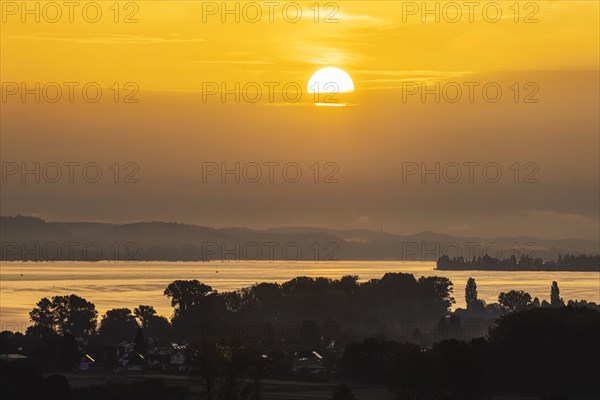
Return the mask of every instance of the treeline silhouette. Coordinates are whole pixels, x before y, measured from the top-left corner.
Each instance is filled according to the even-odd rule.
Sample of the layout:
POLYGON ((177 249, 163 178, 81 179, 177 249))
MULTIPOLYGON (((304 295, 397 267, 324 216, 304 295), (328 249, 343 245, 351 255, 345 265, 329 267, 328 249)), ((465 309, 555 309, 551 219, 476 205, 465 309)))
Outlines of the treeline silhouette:
MULTIPOLYGON (((175 399, 186 395, 186 388, 168 386, 161 379, 131 384, 109 383, 87 388, 71 389, 65 377, 56 373, 81 369, 83 364, 108 373, 124 370, 123 359, 127 359, 131 370, 154 369, 157 373, 186 374, 201 385, 208 399, 262 399, 265 379, 300 380, 346 380, 350 382, 387 385, 392 399, 480 399, 492 393, 547 394, 590 394, 599 373, 600 345, 600 307, 594 303, 563 301, 556 281, 550 286, 550 301, 534 299, 526 292, 511 290, 499 294, 497 303, 487 304, 478 298, 476 281, 470 277, 464 291, 467 308, 451 312, 453 284, 447 278, 425 277, 417 279, 411 274, 389 273, 380 278, 360 283, 355 275, 335 279, 299 277, 283 283, 262 283, 230 292, 219 292, 196 280, 177 280, 167 286, 164 293, 171 301, 174 311, 171 320, 161 316, 149 305, 108 310, 100 320, 94 304, 74 294, 41 299, 29 314, 32 324, 24 333, 0 332, 0 354, 19 356, 1 364, 3 398, 66 399, 134 398, 175 399), (173 369, 159 359, 167 347, 184 359, 173 369), (473 322, 484 328, 477 335, 471 330, 473 322)), ((350 387, 341 385, 332 396, 338 399, 353 399, 350 387)))
POLYGON ((444 270, 491 270, 514 271, 525 271, 529 270, 538 271, 600 271, 600 255, 588 255, 584 254, 576 255, 572 255, 568 254, 564 255, 559 254, 556 261, 552 260, 544 260, 541 258, 532 258, 523 254, 518 260, 513 254, 511 257, 503 259, 494 258, 486 255, 466 259, 461 256, 451 258, 446 255, 440 257, 437 262, 437 269, 444 270))
POLYGON ((75 295, 42 298, 29 315, 33 324, 27 332, 42 337, 50 332, 86 337, 97 335, 104 343, 114 344, 131 337, 139 326, 144 328, 152 335, 160 335, 168 330, 170 339, 177 340, 212 338, 221 335, 254 337, 263 344, 286 342, 286 330, 298 331, 297 340, 311 340, 318 335, 337 334, 337 339, 352 340, 383 332, 390 335, 405 322, 436 322, 447 315, 454 300, 452 296, 453 283, 446 277, 423 277, 416 279, 412 274, 388 273, 381 278, 360 282, 358 276, 345 276, 339 279, 299 277, 283 283, 261 283, 234 291, 220 292, 196 280, 176 280, 167 286, 164 293, 171 301, 174 311, 171 321, 155 315, 154 309, 148 306, 141 306, 132 311, 127 308, 108 310, 97 328, 97 312, 93 304, 75 295))
POLYGON ((392 394, 391 398, 400 400, 419 399, 453 399, 460 400, 481 399, 493 393, 532 395, 598 395, 597 379, 600 374, 600 312, 589 308, 562 307, 558 308, 537 308, 504 315, 490 331, 488 338, 481 338, 470 341, 443 340, 427 350, 411 343, 401 343, 370 338, 358 343, 349 344, 341 358, 340 364, 343 376, 358 382, 387 385, 392 394))

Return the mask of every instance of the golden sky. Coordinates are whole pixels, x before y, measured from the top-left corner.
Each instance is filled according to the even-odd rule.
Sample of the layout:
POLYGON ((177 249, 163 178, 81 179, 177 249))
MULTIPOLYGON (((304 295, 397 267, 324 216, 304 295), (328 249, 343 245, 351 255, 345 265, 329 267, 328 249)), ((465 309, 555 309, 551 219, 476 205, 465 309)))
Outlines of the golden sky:
POLYGON ((137 82, 141 90, 198 90, 205 81, 250 81, 305 82, 318 67, 332 65, 348 70, 357 82, 357 89, 397 86, 400 79, 413 76, 441 76, 488 71, 551 70, 598 70, 599 31, 598 26, 599 3, 595 1, 520 1, 517 8, 512 1, 480 2, 471 9, 463 2, 428 2, 426 8, 433 11, 437 5, 439 13, 425 14, 420 2, 385 1, 281 2, 269 7, 270 2, 205 2, 193 1, 121 1, 116 8, 111 1, 99 1, 101 14, 96 23, 87 22, 95 18, 96 8, 83 8, 88 2, 82 2, 72 12, 73 22, 69 22, 69 8, 60 6, 61 17, 52 23, 57 10, 41 3, 38 24, 34 15, 25 14, 20 2, 3 1, 2 48, 2 76, 4 81, 87 81, 108 82, 126 80, 137 82), (235 14, 224 14, 223 3, 231 10, 238 6, 238 24, 235 14), (296 16, 296 5, 302 5, 302 14, 297 22, 292 22, 296 16), (263 17, 253 22, 259 8, 263 17), (460 16, 451 4, 460 4, 460 16), (499 20, 495 4, 501 6, 499 20), (317 14, 314 3, 320 6, 317 14))
POLYGON ((12 178, 2 183, 2 215, 35 215, 52 220, 126 221, 171 220, 213 226, 273 227, 280 224, 379 229, 382 224, 389 232, 410 233, 425 230, 461 235, 528 235, 599 239, 599 216, 599 1, 482 1, 474 8, 472 21, 464 1, 460 21, 448 2, 426 2, 430 10, 438 4, 440 15, 422 15, 422 2, 380 1, 295 2, 303 7, 299 22, 289 22, 295 15, 288 2, 280 1, 270 22, 267 2, 239 2, 240 11, 249 4, 259 4, 264 15, 257 23, 227 15, 206 13, 224 2, 158 1, 128 1, 97 1, 102 14, 95 24, 83 18, 82 9, 88 7, 87 19, 96 16, 88 1, 79 3, 70 22, 66 6, 58 23, 46 2, 27 2, 29 8, 40 3, 40 21, 21 10, 22 1, 2 1, 1 50, 1 154, 3 162, 93 161, 103 164, 106 178, 111 163, 137 162, 141 182, 133 185, 112 184, 108 178, 94 185, 83 183, 33 184, 12 178), (225 83, 228 88, 253 82, 297 83, 304 91, 311 74, 325 65, 342 68, 352 76, 356 90, 349 98, 350 107, 315 107, 310 100, 297 103, 221 104, 218 94, 205 103, 200 92, 206 82, 225 83), (309 179, 297 184, 225 184, 213 181, 203 185, 200 175, 203 162, 266 162, 299 162, 308 176, 314 163, 336 162, 340 182, 332 185, 314 184, 309 179), (401 182, 402 163, 469 162, 500 162, 505 175, 501 183, 424 184, 416 180, 401 182), (476 82, 480 87, 492 81, 504 90, 501 102, 484 101, 478 88, 475 101, 421 101, 419 94, 403 100, 406 84, 422 83, 476 82), (5 98, 7 83, 33 87, 35 83, 97 82, 104 88, 101 102, 84 102, 78 90, 74 102, 21 100, 19 93, 5 98), (539 167, 539 184, 512 183, 510 167, 517 161, 521 167, 531 161, 539 167), (122 103, 127 81, 136 84, 135 104, 122 103), (119 84, 119 102, 113 102, 110 86, 119 84), (316 23, 314 3, 320 4, 316 23))

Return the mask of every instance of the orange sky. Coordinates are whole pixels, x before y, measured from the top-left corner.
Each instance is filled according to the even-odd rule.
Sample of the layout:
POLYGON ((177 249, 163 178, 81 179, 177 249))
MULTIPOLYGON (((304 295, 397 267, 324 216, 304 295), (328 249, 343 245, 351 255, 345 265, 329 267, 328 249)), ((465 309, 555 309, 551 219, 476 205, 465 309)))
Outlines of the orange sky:
POLYGON ((358 87, 365 89, 383 86, 398 86, 398 78, 425 75, 429 70, 440 76, 488 71, 598 69, 598 1, 520 1, 518 8, 510 1, 482 2, 470 9, 467 2, 428 2, 426 8, 419 2, 386 1, 282 2, 269 11, 268 2, 227 2, 229 10, 239 9, 239 14, 226 14, 221 2, 192 1, 121 1, 118 9, 109 1, 100 1, 98 22, 92 23, 85 20, 95 17, 96 8, 85 8, 86 2, 70 11, 66 6, 60 7, 61 17, 56 19, 56 9, 39 5, 39 23, 35 23, 35 14, 27 14, 19 2, 3 1, 2 48, 2 80, 49 81, 89 80, 107 83, 123 79, 135 81, 146 90, 198 90, 205 80, 246 81, 306 81, 318 66, 336 65, 359 77, 358 87), (302 14, 298 22, 292 22, 297 9, 290 5, 302 5, 302 14), (256 23, 251 20, 259 9, 263 16, 256 23), (438 13, 426 14, 426 10, 434 10, 437 4, 438 13), (501 5, 499 21, 497 11, 495 5, 501 5), (460 16, 453 4, 460 4, 460 16), (314 3, 321 6, 317 15, 314 3))
POLYGON ((181 1, 121 1, 116 9, 111 1, 99 1, 101 16, 95 24, 87 1, 74 10, 71 23, 65 6, 59 19, 42 1, 38 23, 35 14, 24 14, 20 2, 2 1, 1 63, 2 93, 2 162, 98 161, 107 177, 109 165, 131 161, 139 165, 140 182, 132 185, 115 184, 106 178, 97 184, 33 182, 8 177, 3 183, 1 213, 37 215, 54 220, 124 221, 162 219, 218 226, 314 225, 379 229, 381 224, 392 233, 428 230, 461 235, 531 235, 598 239, 598 136, 599 4, 594 1, 521 1, 481 2, 471 16, 463 1, 461 20, 447 2, 427 2, 430 10, 439 4, 439 19, 414 8, 422 2, 362 1, 321 2, 316 23, 314 1, 302 2, 302 16, 298 22, 289 21, 295 14, 288 2, 280 2, 270 22, 267 2, 239 2, 240 22, 231 13, 223 23, 219 2, 181 1), (338 166, 339 184, 314 184, 308 179, 296 184, 201 182, 202 162, 261 162, 272 161, 301 163, 305 176, 311 176, 311 164, 333 162, 338 166), (352 76, 356 89, 345 108, 315 107, 306 92, 296 104, 285 100, 279 88, 292 83, 305 90, 310 75, 323 66, 341 67, 352 76), (499 182, 422 183, 417 179, 402 182, 403 163, 470 162, 499 162, 505 177, 499 182), (235 94, 222 105, 220 95, 202 98, 202 86, 212 82, 230 88, 255 83, 264 90, 265 83, 278 84, 273 102, 265 95, 259 102, 234 104, 235 94), (457 102, 405 93, 425 82, 431 87, 462 87, 464 96, 457 102), (34 94, 21 97, 22 84, 31 89, 54 81, 63 89, 61 101, 49 102, 53 88, 36 103, 34 94), (538 184, 513 183, 511 165, 537 164, 538 184), (104 94, 97 103, 85 102, 80 87, 96 81, 104 94), (494 103, 485 100, 481 88, 491 83, 503 90, 502 98, 494 103), (256 23, 243 19, 243 11, 250 4, 258 4, 264 16, 256 23), (77 84, 73 102, 68 102, 65 81, 77 84), (467 83, 477 84, 473 101, 467 99, 467 83), (501 4, 501 18, 496 19, 494 4, 501 4), (124 103, 129 94, 137 103, 124 103))

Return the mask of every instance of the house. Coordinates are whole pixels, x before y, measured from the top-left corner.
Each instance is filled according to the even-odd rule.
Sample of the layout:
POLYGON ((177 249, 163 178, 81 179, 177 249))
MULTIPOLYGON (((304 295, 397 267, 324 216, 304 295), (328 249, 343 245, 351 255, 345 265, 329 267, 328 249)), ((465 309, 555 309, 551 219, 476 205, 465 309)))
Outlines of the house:
POLYGON ((164 371, 169 369, 170 359, 171 356, 169 347, 152 347, 147 349, 145 357, 149 367, 155 370, 160 370, 164 371))
POLYGON ((177 350, 170 354, 170 364, 173 366, 180 366, 184 364, 186 360, 186 358, 184 352, 180 350, 177 350))
POLYGON ((144 355, 136 352, 132 352, 130 353, 129 354, 129 361, 126 367, 128 371, 145 371, 147 367, 147 363, 145 359, 144 355))
POLYGON ((28 360, 28 357, 24 355, 15 353, 16 354, 0 354, 0 359, 1 361, 12 362, 24 362, 28 360))
POLYGON ((86 353, 84 353, 84 354, 81 358, 79 368, 77 368, 81 371, 86 371, 94 367, 94 366, 96 362, 94 358, 90 355, 86 353))
POLYGON ((179 345, 175 343, 171 343, 169 346, 161 347, 155 347, 148 350, 145 357, 146 359, 147 365, 154 369, 183 371, 187 370, 185 365, 186 361, 186 345, 179 345))
POLYGON ((171 343, 172 349, 170 355, 170 365, 171 369, 174 369, 179 371, 183 371, 187 370, 186 363, 186 345, 180 345, 173 343, 171 343))
POLYGON ((316 375, 323 374, 327 373, 327 369, 324 364, 324 360, 322 356, 316 351, 304 351, 295 353, 292 364, 292 370, 294 373, 316 375))
POLYGON ((143 355, 138 353, 134 351, 129 351, 122 355, 119 359, 119 363, 128 371, 144 371, 147 365, 146 361, 143 355))

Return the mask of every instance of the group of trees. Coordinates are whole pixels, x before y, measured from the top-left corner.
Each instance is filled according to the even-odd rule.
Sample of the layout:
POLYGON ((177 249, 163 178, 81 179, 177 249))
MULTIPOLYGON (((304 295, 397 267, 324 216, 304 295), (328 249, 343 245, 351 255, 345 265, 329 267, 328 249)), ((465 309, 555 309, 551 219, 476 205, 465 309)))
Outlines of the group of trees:
POLYGON ((35 308, 30 313, 30 319, 33 324, 32 328, 38 330, 41 336, 48 332, 55 332, 61 335, 70 334, 76 337, 91 335, 96 330, 97 316, 95 305, 76 295, 72 294, 65 296, 55 296, 50 300, 47 298, 43 298, 37 303, 35 308))
POLYGON ((423 277, 416 279, 412 274, 389 273, 380 278, 360 283, 357 276, 345 276, 339 279, 299 277, 283 283, 262 283, 235 291, 221 293, 198 281, 176 281, 168 285, 165 292, 174 308, 174 315, 172 319, 173 332, 176 338, 203 337, 207 334, 205 327, 210 323, 230 331, 236 327, 295 324, 299 326, 305 321, 316 321, 319 326, 335 326, 337 330, 348 338, 364 337, 382 331, 393 333, 395 325, 403 321, 436 321, 449 313, 454 300, 451 295, 453 282, 444 277, 423 277))
POLYGON ((597 361, 600 357, 600 312, 589 308, 562 307, 558 308, 540 308, 511 313, 503 316, 491 330, 487 339, 481 338, 469 342, 450 340, 442 341, 426 349, 410 343, 401 343, 370 338, 361 342, 348 344, 340 361, 341 371, 346 378, 356 382, 388 385, 393 400, 424 399, 480 399, 487 393, 593 393, 597 394, 596 380, 600 373, 600 365, 597 361))
POLYGON ((551 264, 556 264, 557 266, 580 267, 586 267, 595 266, 597 270, 600 266, 600 255, 584 255, 586 254, 574 255, 566 254, 563 256, 559 254, 556 262, 552 261, 548 262, 551 264))
POLYGON ((143 351, 149 339, 155 344, 171 342, 210 341, 217 342, 223 339, 234 339, 264 350, 305 348, 322 350, 334 340, 338 345, 384 332, 392 336, 400 321, 436 321, 447 316, 454 301, 451 295, 453 282, 441 277, 424 277, 417 279, 411 274, 389 273, 380 278, 360 283, 357 276, 346 276, 336 279, 299 277, 283 283, 262 283, 230 292, 219 292, 196 280, 177 280, 167 286, 164 293, 171 301, 174 311, 171 320, 157 315, 153 306, 141 305, 132 310, 125 308, 109 309, 100 319, 94 304, 74 294, 41 299, 30 313, 31 324, 25 335, 2 335, 3 353, 24 352, 46 369, 68 370, 78 366, 82 355, 79 349, 85 346, 108 361, 104 364, 108 369, 116 366, 115 349, 120 343, 136 341, 136 349, 143 351))
MULTIPOLYGON (((511 290, 507 292, 501 292, 498 297, 498 305, 503 313, 507 313, 526 310, 526 309, 538 307, 561 307, 565 305, 564 299, 560 296, 560 290, 556 281, 553 281, 550 290, 550 302, 544 300, 540 303, 538 297, 534 298, 527 292, 520 290, 511 290)), ((469 278, 465 288, 465 297, 467 310, 477 312, 482 312, 486 307, 486 303, 482 300, 478 298, 477 286, 474 278, 469 278)))
POLYGON ((278 363, 281 363, 281 358, 275 353, 266 354, 255 348, 247 346, 235 341, 227 343, 219 343, 208 341, 197 341, 190 344, 188 351, 188 362, 191 368, 190 372, 192 377, 200 381, 206 392, 208 400, 216 398, 223 399, 262 399, 262 380, 274 373, 278 363))
MULTIPOLYGON (((565 307, 557 282, 552 282, 549 301, 534 299, 526 292, 513 290, 500 293, 497 304, 488 305, 478 297, 477 283, 470 277, 465 288, 466 314, 451 313, 453 284, 447 278, 433 277, 416 278, 411 274, 389 273, 380 278, 360 283, 357 276, 345 276, 339 279, 299 277, 283 283, 261 283, 231 292, 219 292, 197 280, 177 280, 166 286, 164 293, 170 300, 174 310, 171 321, 157 314, 152 306, 140 305, 133 310, 122 308, 108 310, 99 321, 95 305, 76 295, 42 298, 30 313, 32 324, 24 337, 2 333, 0 343, 3 353, 25 352, 34 360, 42 360, 41 367, 52 370, 70 370, 77 366, 81 358, 81 343, 108 359, 114 356, 116 347, 123 341, 135 343, 135 353, 144 354, 149 337, 159 344, 174 340, 187 343, 187 362, 191 375, 202 383, 209 398, 246 398, 260 399, 262 379, 292 369, 289 354, 302 349, 318 350, 331 365, 338 365, 343 378, 358 382, 387 384, 394 399, 442 398, 468 400, 481 398, 486 389, 506 387, 516 390, 538 390, 546 377, 567 379, 568 385, 587 387, 592 372, 599 372, 590 359, 600 356, 600 344, 591 338, 600 336, 600 310, 595 307, 577 307, 586 304, 569 302, 575 307, 565 307), (439 329, 460 325, 462 316, 475 316, 490 313, 495 321, 486 339, 480 338, 471 341, 444 340, 447 335, 429 343, 394 336, 399 324, 405 321, 433 321, 439 329), (300 332, 296 336, 273 335, 273 326, 292 326, 300 332), (269 328, 266 335, 250 332, 244 327, 269 328), (578 364, 567 371, 560 366, 578 364), (245 378, 246 386, 240 386, 240 378, 245 378)), ((340 387, 335 394, 335 399, 353 399, 349 387, 340 387)))
POLYGON ((50 299, 42 298, 30 313, 30 319, 33 325, 28 328, 28 334, 42 338, 54 335, 80 337, 86 338, 97 334, 105 344, 113 345, 126 340, 132 340, 137 330, 142 328, 152 336, 161 336, 169 331, 170 324, 166 317, 158 316, 153 306, 141 305, 132 311, 127 308, 109 309, 102 318, 97 330, 97 312, 94 304, 76 295, 72 294, 65 296, 55 296, 50 299))
MULTIPOLYGON (((97 313, 94 304, 76 295, 42 298, 29 314, 33 325, 28 328, 28 335, 34 338, 48 340, 50 336, 94 338, 104 345, 114 346, 124 341, 130 341, 142 331, 146 338, 156 338, 163 341, 212 340, 227 337, 247 341, 250 335, 263 346, 280 345, 289 340, 291 345, 318 346, 334 340, 341 344, 373 335, 384 334, 391 339, 398 338, 400 326, 404 321, 437 323, 446 321, 453 303, 452 282, 442 277, 424 277, 417 279, 411 274, 389 273, 380 278, 360 283, 357 276, 345 276, 340 279, 299 277, 283 283, 261 283, 235 291, 219 292, 196 280, 177 280, 167 286, 164 293, 171 301, 174 311, 171 321, 157 315, 153 306, 141 305, 133 310, 122 308, 108 310, 97 324, 97 313), (299 331, 294 337, 286 336, 286 329, 299 331)), ((473 278, 469 278, 465 288, 466 309, 473 315, 489 314, 492 323, 499 315, 539 307, 559 307, 564 305, 557 282, 552 283, 549 302, 535 298, 523 291, 513 290, 499 294, 498 303, 488 305, 478 297, 477 284, 473 278)))
POLYGON ((389 273, 380 278, 360 283, 357 276, 345 276, 339 279, 299 277, 283 283, 262 283, 230 292, 219 292, 197 280, 177 280, 167 286, 164 293, 171 301, 174 311, 171 322, 157 314, 152 306, 141 305, 133 310, 122 308, 108 310, 98 323, 98 314, 93 304, 75 294, 41 299, 30 313, 30 318, 33 324, 27 331, 32 335, 42 337, 53 334, 87 338, 96 335, 107 345, 114 345, 122 341, 131 339, 139 328, 143 329, 146 335, 182 340, 205 337, 215 332, 208 332, 208 326, 219 331, 241 329, 251 326, 283 326, 290 324, 299 327, 307 321, 314 321, 321 326, 328 324, 351 337, 362 337, 379 332, 393 332, 394 325, 401 321, 435 321, 449 313, 454 300, 451 295, 453 282, 444 277, 422 277, 417 279, 411 274, 389 273))
POLYGON ((65 296, 55 296, 50 299, 42 298, 30 313, 30 318, 33 324, 27 328, 26 334, 6 332, 0 333, 0 353, 24 353, 36 364, 44 370, 71 370, 78 367, 82 358, 82 347, 88 347, 107 360, 102 364, 110 368, 116 365, 116 346, 123 342, 135 342, 135 349, 139 354, 144 354, 147 338, 151 338, 155 341, 165 343, 170 337, 171 326, 168 319, 158 315, 152 306, 141 305, 132 311, 126 308, 107 310, 98 325, 97 311, 94 304, 76 295, 72 294, 65 296))
POLYGON ((518 260, 514 255, 504 259, 495 258, 486 254, 482 256, 474 257, 469 260, 461 256, 457 257, 451 257, 444 255, 437 260, 437 268, 449 270, 454 269, 458 270, 471 269, 494 270, 543 270, 550 271, 554 270, 577 271, 600 271, 600 255, 585 255, 587 254, 573 255, 567 254, 563 256, 559 254, 557 260, 545 260, 541 258, 533 258, 523 254, 518 260))

